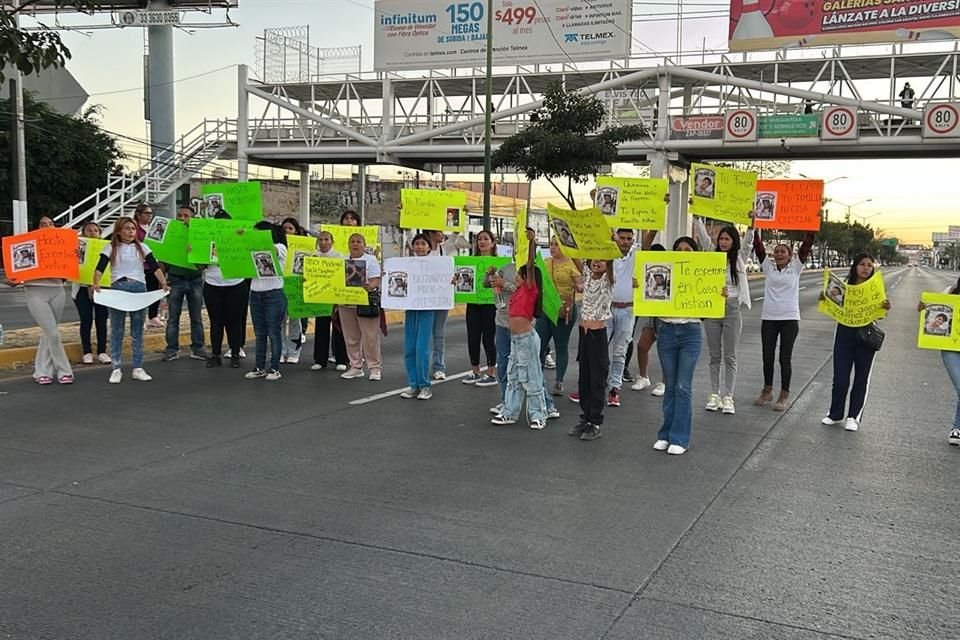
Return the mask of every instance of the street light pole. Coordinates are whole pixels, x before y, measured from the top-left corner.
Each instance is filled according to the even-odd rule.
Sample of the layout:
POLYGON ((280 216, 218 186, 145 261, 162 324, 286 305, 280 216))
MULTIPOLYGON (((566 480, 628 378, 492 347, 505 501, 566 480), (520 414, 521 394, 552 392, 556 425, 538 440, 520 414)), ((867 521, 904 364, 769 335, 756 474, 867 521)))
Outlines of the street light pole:
POLYGON ((491 154, 492 150, 491 140, 492 134, 492 74, 493 52, 493 0, 488 0, 486 8, 487 12, 486 67, 485 110, 484 177, 484 190, 482 226, 484 230, 490 231, 491 174, 492 170, 491 154))
POLYGON ((849 224, 852 209, 863 204, 867 203, 872 202, 872 198, 868 198, 864 200, 853 204, 848 204, 838 201, 832 200, 837 204, 846 208, 846 220, 849 224))

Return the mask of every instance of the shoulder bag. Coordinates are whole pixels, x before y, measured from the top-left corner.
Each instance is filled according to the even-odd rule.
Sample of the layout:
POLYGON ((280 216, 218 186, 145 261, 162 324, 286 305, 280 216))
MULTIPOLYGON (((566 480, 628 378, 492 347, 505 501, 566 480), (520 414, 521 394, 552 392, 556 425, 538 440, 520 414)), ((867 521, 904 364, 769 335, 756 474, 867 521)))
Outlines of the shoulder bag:
POLYGON ((885 337, 885 333, 873 322, 865 326, 858 328, 856 336, 858 341, 868 348, 874 351, 879 351, 882 347, 885 337))

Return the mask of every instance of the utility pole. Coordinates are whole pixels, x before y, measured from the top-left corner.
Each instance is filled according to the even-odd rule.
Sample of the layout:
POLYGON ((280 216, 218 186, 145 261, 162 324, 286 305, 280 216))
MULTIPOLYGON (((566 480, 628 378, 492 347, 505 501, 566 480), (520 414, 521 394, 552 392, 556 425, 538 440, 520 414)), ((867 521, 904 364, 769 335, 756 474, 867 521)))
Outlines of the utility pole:
POLYGON ((492 73, 493 51, 493 0, 488 0, 486 8, 487 12, 487 32, 485 106, 485 133, 484 156, 484 191, 482 229, 489 231, 491 220, 490 212, 491 188, 491 158, 492 148, 491 144, 492 132, 492 73))

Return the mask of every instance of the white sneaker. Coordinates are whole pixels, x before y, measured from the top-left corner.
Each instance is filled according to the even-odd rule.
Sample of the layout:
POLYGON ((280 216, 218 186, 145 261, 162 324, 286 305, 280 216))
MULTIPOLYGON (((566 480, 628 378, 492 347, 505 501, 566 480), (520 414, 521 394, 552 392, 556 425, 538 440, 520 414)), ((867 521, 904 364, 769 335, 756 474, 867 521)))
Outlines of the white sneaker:
POLYGON ((332 356, 329 356, 327 362, 330 363, 336 363, 336 358, 332 356))
POLYGON ((317 363, 318 364, 313 364, 310 368, 311 371, 319 371, 325 369, 324 365, 317 363))
POLYGON ((132 379, 139 381, 151 381, 152 377, 142 368, 134 368, 132 372, 132 379))
POLYGON ((90 365, 94 364, 94 358, 92 354, 91 353, 87 353, 83 355, 82 359, 82 363, 86 365, 90 365))
POLYGON ((662 382, 658 382, 655 386, 651 393, 654 396, 661 397, 665 395, 665 384, 662 382))
POLYGON ((399 395, 404 399, 412 399, 417 397, 418 393, 418 389, 414 387, 409 387, 399 395))
POLYGON ((653 449, 659 451, 666 451, 670 445, 668 441, 664 440, 658 440, 653 444, 653 449))
POLYGON ((650 378, 646 377, 638 377, 637 381, 632 385, 631 389, 641 391, 651 386, 650 378))
POLYGON ((535 430, 543 430, 546 425, 545 421, 541 420, 535 420, 530 423, 530 429, 535 430))
POLYGON ((379 370, 374 370, 369 373, 368 379, 371 381, 380 381, 382 378, 382 372, 379 370))
POLYGON ((431 399, 433 395, 430 387, 425 387, 419 390, 417 397, 418 400, 427 400, 431 399))
POLYGON ((348 366, 344 364, 340 364, 336 366, 336 370, 342 372, 347 370, 348 366))
POLYGON ((714 412, 720 409, 722 405, 720 396, 717 394, 710 394, 707 402, 705 408, 708 411, 714 412))
POLYGON ((498 404, 494 406, 489 409, 490 413, 494 414, 495 415, 500 415, 504 406, 503 403, 498 403, 498 404))
POLYGON ((299 362, 299 356, 288 356, 286 360, 287 365, 288 364, 298 364, 299 362))
POLYGON ((339 376, 343 379, 349 379, 362 378, 366 375, 362 369, 353 369, 351 368, 344 373, 339 376))
MULTIPOLYGON (((223 355, 223 359, 232 359, 232 350, 229 348, 227 348, 223 355)), ((242 359, 246 358, 246 354, 242 348, 237 352, 239 353, 238 358, 242 359)))
POLYGON ((109 384, 119 384, 122 380, 122 371, 119 369, 114 369, 111 373, 109 380, 109 384))
POLYGON ((558 409, 554 408, 547 411, 547 419, 556 419, 560 417, 560 413, 558 409))
POLYGON ((732 396, 724 396, 722 400, 722 413, 728 415, 735 415, 735 408, 734 401, 732 396))
POLYGON ((681 455, 686 452, 686 448, 678 445, 670 444, 666 452, 670 455, 681 455))
POLYGON ((102 364, 112 364, 112 359, 107 353, 102 353, 97 356, 97 361, 102 364))
POLYGON ((549 369, 555 369, 556 365, 555 360, 552 355, 548 353, 545 358, 544 368, 549 369))
POLYGON ((843 419, 834 420, 827 416, 821 420, 821 424, 826 426, 830 426, 844 423, 846 421, 843 419))
POLYGON ((436 380, 445 380, 447 377, 444 371, 436 371, 433 375, 433 379, 436 380))
POLYGON ((282 378, 282 373, 278 370, 272 369, 266 373, 265 379, 268 381, 274 381, 278 380, 282 378))
POLYGON ((242 359, 243 359, 247 357, 245 352, 243 348, 240 348, 239 351, 239 358, 242 359))
POLYGON ((956 446, 960 446, 960 429, 952 428, 948 436, 948 440, 949 444, 956 446))
POLYGON ((516 424, 517 420, 512 418, 507 417, 502 414, 499 414, 492 419, 491 418, 491 423, 497 425, 509 425, 516 424))
POLYGON ((860 425, 859 421, 855 418, 849 417, 845 420, 844 430, 853 432, 858 430, 860 425))

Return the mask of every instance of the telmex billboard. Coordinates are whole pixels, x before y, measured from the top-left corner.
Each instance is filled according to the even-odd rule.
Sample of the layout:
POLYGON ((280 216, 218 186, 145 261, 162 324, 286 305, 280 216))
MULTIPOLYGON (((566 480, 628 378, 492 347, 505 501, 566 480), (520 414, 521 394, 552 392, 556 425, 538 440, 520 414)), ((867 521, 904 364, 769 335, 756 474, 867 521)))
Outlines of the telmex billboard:
POLYGON ((729 50, 738 51, 843 44, 856 44, 936 40, 960 38, 960 0, 731 0, 729 32, 729 50))
MULTIPOLYGON (((190 9, 233 8, 238 7, 238 0, 170 0, 172 8, 185 10, 190 9)), ((63 0, 39 0, 23 10, 25 14, 35 14, 76 12, 76 8, 63 0)), ((128 10, 146 10, 149 3, 149 0, 107 0, 100 3, 97 12, 110 12, 128 10)), ((11 10, 14 4, 8 0, 2 2, 4 10, 11 10)))

